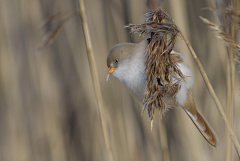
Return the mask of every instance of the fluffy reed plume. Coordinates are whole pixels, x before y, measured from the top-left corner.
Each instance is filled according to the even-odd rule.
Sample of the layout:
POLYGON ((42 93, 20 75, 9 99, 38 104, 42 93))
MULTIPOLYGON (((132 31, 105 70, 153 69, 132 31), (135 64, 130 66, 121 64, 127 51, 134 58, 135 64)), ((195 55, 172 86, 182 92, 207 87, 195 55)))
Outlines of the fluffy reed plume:
MULTIPOLYGON (((236 54, 240 54, 238 53, 240 50, 240 43, 239 43, 235 40, 228 34, 224 31, 223 30, 221 27, 211 22, 207 19, 200 16, 200 18, 205 24, 209 25, 209 27, 213 30, 216 37, 221 39, 225 41, 223 42, 225 43, 227 47, 229 47, 235 51, 236 51, 236 54)), ((238 56, 239 58, 239 55, 238 56)))
MULTIPOLYGON (((234 60, 239 66, 240 64, 240 43, 238 42, 231 36, 227 33, 219 26, 213 23, 207 19, 200 16, 200 18, 205 24, 209 25, 209 27, 213 30, 216 37, 223 40, 226 46, 230 48, 234 51, 235 58, 234 60)), ((236 17, 232 15, 232 13, 236 14, 234 11, 233 13, 231 9, 230 11, 230 7, 227 7, 226 9, 227 13, 231 15, 231 17, 236 17)), ((240 17, 239 19, 239 24, 240 22, 240 17)))
MULTIPOLYGON (((231 26, 235 27, 236 28, 240 28, 238 27, 240 24, 240 10, 238 10, 237 11, 238 7, 233 7, 232 5, 230 5, 223 9, 223 12, 221 9, 218 17, 221 21, 222 24, 220 25, 215 24, 210 21, 207 19, 200 16, 200 19, 211 28, 214 32, 216 37, 221 39, 224 40, 225 45, 230 49, 232 49, 234 52, 235 59, 234 60, 239 66, 240 64, 240 44, 236 39, 236 35, 233 34, 234 31, 232 31, 232 35, 231 35, 225 31, 227 27, 231 30, 231 26), (223 20, 224 18, 229 20, 223 20)), ((213 11, 219 10, 216 8, 211 7, 202 8, 213 11)))
POLYGON ((145 89, 146 91, 145 98, 143 101, 143 111, 147 108, 148 115, 152 123, 155 111, 159 111, 160 117, 167 110, 166 105, 164 98, 168 92, 175 97, 181 87, 181 84, 185 77, 179 69, 175 61, 170 56, 171 51, 172 51, 175 44, 177 35, 178 35, 179 31, 176 25, 172 21, 171 17, 163 10, 160 9, 155 11, 153 10, 145 14, 147 18, 145 23, 136 25, 130 24, 125 28, 131 28, 131 33, 133 34, 140 33, 140 35, 151 35, 151 41, 147 48, 146 55, 146 59, 145 63, 146 67, 145 70, 147 75, 147 79, 145 89), (169 75, 174 74, 179 76, 179 80, 173 83, 172 79, 169 75), (160 83, 161 87, 158 87, 160 83))

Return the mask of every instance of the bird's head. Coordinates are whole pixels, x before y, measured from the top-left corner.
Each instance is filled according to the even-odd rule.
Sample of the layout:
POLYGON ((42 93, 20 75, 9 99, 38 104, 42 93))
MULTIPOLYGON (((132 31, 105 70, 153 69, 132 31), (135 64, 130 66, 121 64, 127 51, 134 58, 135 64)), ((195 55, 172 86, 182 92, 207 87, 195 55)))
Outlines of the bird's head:
POLYGON ((108 74, 114 73, 114 76, 118 77, 117 74, 119 70, 119 72, 123 72, 123 70, 128 70, 126 69, 127 63, 129 66, 129 62, 131 65, 131 58, 134 54, 141 53, 145 54, 144 53, 147 46, 150 43, 151 39, 152 38, 147 38, 149 39, 146 39, 137 44, 131 43, 121 43, 116 45, 112 47, 107 57, 107 63, 108 69, 109 67, 108 74))
POLYGON ((121 43, 112 47, 112 48, 109 53, 107 57, 107 63, 108 69, 109 67, 108 74, 109 74, 113 73, 118 67, 122 65, 122 63, 129 59, 130 58, 135 46, 135 44, 131 43, 121 43))

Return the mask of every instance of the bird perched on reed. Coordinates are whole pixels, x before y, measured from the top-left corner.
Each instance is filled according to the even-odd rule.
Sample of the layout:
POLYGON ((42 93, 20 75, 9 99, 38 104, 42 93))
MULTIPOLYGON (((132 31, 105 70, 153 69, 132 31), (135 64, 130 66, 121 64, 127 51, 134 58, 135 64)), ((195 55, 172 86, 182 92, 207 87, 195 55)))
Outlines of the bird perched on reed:
MULTIPOLYGON (((145 97, 146 93, 145 87, 146 85, 147 77, 145 69, 146 65, 145 66, 146 54, 146 49, 152 39, 150 38, 144 40, 137 44, 131 43, 121 43, 113 46, 109 53, 107 57, 108 74, 112 74, 125 84, 125 85, 129 91, 138 101, 142 103, 145 97)), ((211 146, 217 147, 218 143, 218 139, 215 133, 209 124, 198 110, 195 105, 192 94, 192 89, 194 82, 193 75, 191 69, 189 68, 186 60, 182 54, 172 51, 170 55, 171 59, 175 61, 179 69, 185 77, 184 81, 182 81, 181 86, 176 94, 173 95, 169 90, 164 96, 166 108, 181 107, 187 114, 193 122, 202 135, 211 146)), ((170 75, 171 79, 166 80, 161 80, 161 77, 156 78, 156 83, 157 81, 160 90, 170 80, 174 83, 179 80, 178 77, 180 77, 173 72, 170 75)))

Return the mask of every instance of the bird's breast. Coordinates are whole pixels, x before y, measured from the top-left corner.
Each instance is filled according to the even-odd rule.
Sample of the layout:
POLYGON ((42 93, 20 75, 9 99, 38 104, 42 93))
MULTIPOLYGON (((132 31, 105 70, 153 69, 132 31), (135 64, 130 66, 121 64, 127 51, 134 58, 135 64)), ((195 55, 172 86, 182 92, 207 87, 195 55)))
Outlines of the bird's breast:
POLYGON ((142 51, 141 53, 136 52, 135 54, 131 56, 131 58, 126 61, 122 62, 121 66, 118 66, 113 75, 123 82, 131 94, 132 95, 140 102, 142 102, 144 98, 145 94, 146 72, 145 74, 145 52, 142 51))

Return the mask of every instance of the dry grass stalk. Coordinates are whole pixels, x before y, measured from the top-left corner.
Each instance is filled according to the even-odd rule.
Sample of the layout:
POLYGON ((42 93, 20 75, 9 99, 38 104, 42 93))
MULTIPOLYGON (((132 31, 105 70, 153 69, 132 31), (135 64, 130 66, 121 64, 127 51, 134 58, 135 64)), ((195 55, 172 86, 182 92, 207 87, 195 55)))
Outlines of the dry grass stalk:
POLYGON ((152 40, 151 41, 147 48, 145 65, 146 65, 145 71, 147 75, 146 91, 145 98, 143 101, 143 112, 146 108, 152 124, 155 112, 156 111, 160 112, 159 113, 161 117, 167 109, 167 107, 164 98, 168 92, 175 96, 181 87, 181 83, 185 77, 179 69, 175 61, 170 56, 171 51, 172 51, 176 41, 176 38, 179 32, 176 25, 172 23, 171 18, 167 13, 160 9, 155 11, 153 10, 146 13, 147 18, 145 23, 136 25, 130 24, 125 28, 131 28, 131 33, 133 34, 140 33, 140 35, 151 35, 152 40), (170 74, 174 74, 179 76, 179 81, 173 82, 170 74), (162 84, 161 88, 158 84, 162 84))
POLYGON ((207 76, 205 71, 204 70, 200 61, 197 56, 192 47, 188 41, 182 33, 180 30, 180 34, 183 39, 188 47, 196 63, 203 78, 207 87, 215 102, 217 106, 218 110, 224 121, 230 135, 231 139, 234 144, 236 148, 237 153, 240 154, 240 146, 235 134, 233 130, 232 129, 231 124, 230 124, 222 106, 217 96, 216 95, 215 91, 214 91, 210 82, 207 76))
MULTIPOLYGON (((240 46, 239 42, 236 41, 238 31, 240 23, 240 14, 239 10, 240 4, 238 0, 233 0, 229 1, 224 1, 224 7, 218 5, 217 9, 213 11, 218 11, 217 14, 219 18, 221 23, 221 27, 217 26, 219 25, 214 24, 206 19, 202 18, 201 19, 212 28, 215 34, 218 38, 223 39, 227 47, 227 54, 228 58, 227 67, 227 100, 227 114, 229 121, 231 127, 233 128, 233 116, 234 100, 235 94, 234 96, 235 86, 235 70, 236 72, 235 64, 240 64, 239 58, 239 52, 240 46), (221 10, 218 9, 220 6, 221 10)), ((226 161, 230 161, 234 160, 233 155, 233 148, 230 140, 228 136, 230 135, 228 131, 226 129, 226 161)))
POLYGON ((53 15, 46 19, 42 26, 42 27, 47 25, 53 23, 53 21, 57 21, 55 27, 51 30, 48 33, 40 44, 35 51, 36 55, 43 48, 50 44, 56 36, 64 24, 71 18, 73 14, 78 13, 81 15, 83 24, 84 31, 86 42, 90 67, 93 80, 94 84, 94 87, 98 103, 99 110, 100 116, 103 132, 104 138, 107 154, 109 161, 113 161, 113 156, 110 144, 110 139, 107 130, 107 125, 106 120, 104 116, 103 101, 100 86, 97 70, 95 58, 94 56, 92 44, 90 36, 89 29, 86 16, 84 0, 79 0, 80 8, 80 10, 68 11, 63 12, 53 15))
MULTIPOLYGON (((202 66, 194 51, 189 43, 182 33, 182 36, 192 54, 198 66, 206 84, 210 92, 213 97, 215 102, 222 117, 227 127, 230 137, 236 148, 237 153, 240 154, 240 146, 238 141, 232 129, 232 127, 231 122, 229 122, 227 117, 214 91, 202 66)), ((220 27, 212 23, 206 19, 201 17, 200 17, 204 22, 210 25, 212 29, 213 29, 218 32, 217 33, 218 37, 223 39, 227 45, 228 45, 235 48, 235 50, 239 48, 238 44, 230 37, 224 32, 222 31, 220 27)))
POLYGON ((164 118, 162 119, 161 119, 159 124, 160 134, 160 142, 162 150, 163 157, 163 161, 170 161, 169 151, 167 139, 167 135, 166 126, 164 118))
POLYGON ((107 123, 105 118, 104 115, 103 101, 101 91, 96 64, 95 57, 93 51, 92 43, 89 30, 87 19, 86 15, 85 8, 84 0, 79 0, 80 8, 79 12, 81 16, 83 24, 84 31, 86 43, 87 47, 88 57, 89 62, 92 76, 94 84, 94 87, 97 99, 100 115, 101 122, 103 131, 104 138, 106 149, 107 154, 108 158, 109 161, 114 161, 113 156, 110 144, 110 139, 109 135, 107 131, 107 123))

